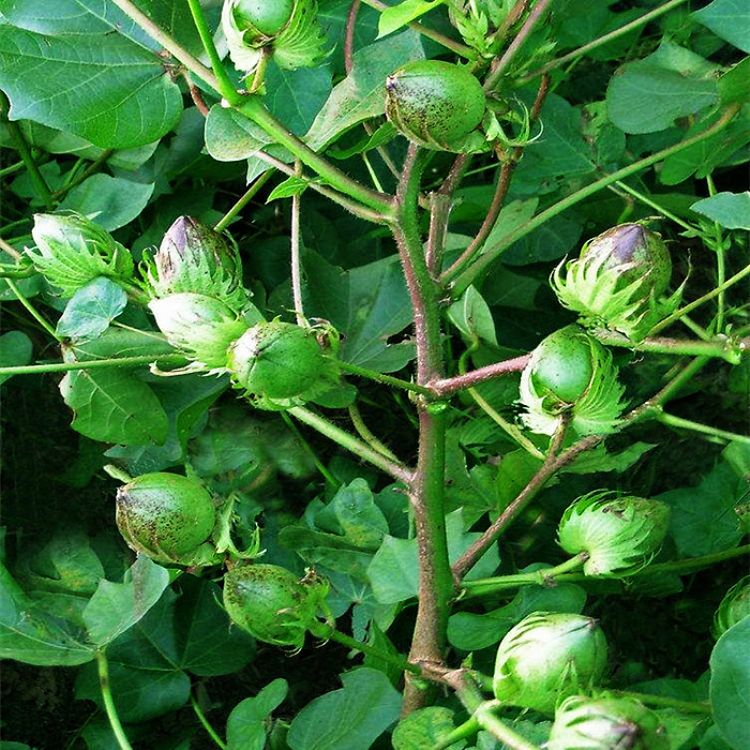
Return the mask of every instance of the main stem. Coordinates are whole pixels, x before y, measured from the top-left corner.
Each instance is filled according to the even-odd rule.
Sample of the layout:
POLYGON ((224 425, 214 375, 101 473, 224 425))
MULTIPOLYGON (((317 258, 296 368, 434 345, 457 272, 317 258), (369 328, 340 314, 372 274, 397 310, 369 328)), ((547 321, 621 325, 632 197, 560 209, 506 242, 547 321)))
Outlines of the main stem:
MULTIPOLYGON (((415 519, 419 565, 418 606, 409 659, 414 664, 442 664, 450 602, 453 594, 453 584, 449 561, 445 526, 444 495, 446 421, 445 405, 420 399, 418 403, 419 423, 418 463, 410 488, 410 497, 415 519)), ((397 194, 398 223, 393 225, 393 233, 397 243, 413 308, 417 357, 417 384, 424 386, 442 376, 444 367, 442 351, 439 306, 439 287, 429 271, 419 232, 418 213, 421 177, 427 158, 416 146, 410 145, 397 194)), ((405 715, 425 704, 428 696, 407 674, 403 711, 405 715)))

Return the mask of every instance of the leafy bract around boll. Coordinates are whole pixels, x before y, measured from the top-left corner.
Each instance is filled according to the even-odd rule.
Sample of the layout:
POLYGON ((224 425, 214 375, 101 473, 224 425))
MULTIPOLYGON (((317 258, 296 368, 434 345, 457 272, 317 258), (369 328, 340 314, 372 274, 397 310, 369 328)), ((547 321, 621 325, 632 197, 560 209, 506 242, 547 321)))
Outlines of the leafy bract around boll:
POLYGON ((715 614, 712 632, 717 640, 728 630, 744 618, 750 616, 750 576, 746 576, 732 586, 722 600, 715 614))
POLYGON ((145 264, 145 273, 151 294, 158 299, 181 293, 192 293, 216 298, 238 313, 248 305, 248 295, 242 284, 242 266, 239 254, 226 240, 223 236, 189 217, 182 216, 175 220, 165 235, 157 252, 145 264))
POLYGON ((107 231, 84 216, 70 212, 70 214, 35 214, 32 235, 37 247, 26 251, 36 269, 54 286, 59 288, 63 296, 70 297, 97 277, 104 276, 116 281, 128 281, 133 277, 134 266, 132 258, 128 250, 113 239, 107 231))
POLYGON ((290 571, 279 566, 267 564, 236 566, 224 576, 223 600, 226 611, 234 623, 260 641, 280 646, 288 646, 298 650, 303 646, 306 632, 317 624, 319 612, 325 616, 328 612, 324 602, 329 589, 327 583, 316 577, 300 579, 290 571))
POLYGON ((558 538, 560 546, 570 554, 586 553, 588 557, 583 568, 586 575, 613 576, 625 576, 633 574, 647 565, 660 549, 669 528, 670 508, 665 502, 633 496, 621 496, 616 493, 605 491, 596 491, 580 497, 566 509, 558 526, 558 538))
POLYGON ((191 566, 216 562, 213 547, 209 542, 216 522, 216 510, 210 493, 198 482, 181 475, 158 472, 141 475, 118 489, 116 504, 116 523, 127 544, 135 551, 146 555, 158 562, 191 566))
POLYGON ((245 319, 240 317, 230 308, 218 299, 199 294, 180 293, 170 295, 162 299, 154 299, 149 304, 158 326, 171 345, 183 352, 200 367, 206 367, 222 372, 226 370, 228 359, 228 351, 231 344, 242 336, 249 326, 245 319))
POLYGON ((527 617, 511 629, 501 641, 497 653, 493 682, 495 698, 505 704, 527 708, 551 715, 558 701, 568 696, 588 689, 599 682, 607 666, 607 642, 597 621, 591 618, 573 614, 537 612, 527 617))
POLYGON ((479 81, 466 68, 450 63, 437 60, 421 60, 408 63, 389 76, 386 81, 386 115, 393 125, 411 141, 431 149, 458 152, 475 150, 473 141, 484 143, 484 136, 477 131, 482 122, 486 107, 485 94, 479 81))
POLYGON ((561 263, 551 275, 551 284, 561 304, 579 314, 579 322, 586 327, 603 327, 621 332, 636 342, 645 337, 651 328, 676 309, 681 297, 681 289, 668 298, 664 297, 671 281, 672 263, 666 245, 659 235, 636 223, 629 223, 613 227, 585 244, 578 259, 561 263))
POLYGON ((256 69, 265 50, 281 68, 290 69, 314 66, 324 57, 325 37, 317 18, 317 0, 224 0, 221 19, 222 29, 226 37, 230 56, 237 69, 249 74, 256 69))
POLYGON ((605 434, 615 430, 624 405, 621 399, 624 390, 618 381, 618 371, 608 350, 578 326, 571 325, 552 333, 537 346, 521 376, 520 401, 527 411, 521 416, 526 425, 534 432, 551 435, 557 430, 562 420, 566 418, 579 435, 605 434))
POLYGON ((547 745, 547 750, 670 750, 670 741, 658 715, 638 701, 628 697, 602 697, 594 699, 576 695, 568 698, 558 707, 547 745))

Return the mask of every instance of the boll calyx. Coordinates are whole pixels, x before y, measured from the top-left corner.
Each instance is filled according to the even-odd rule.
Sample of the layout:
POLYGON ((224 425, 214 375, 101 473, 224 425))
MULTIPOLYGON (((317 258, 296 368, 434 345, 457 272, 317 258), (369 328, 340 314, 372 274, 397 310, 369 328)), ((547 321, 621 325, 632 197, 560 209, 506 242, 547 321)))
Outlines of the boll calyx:
POLYGON ((561 547, 570 554, 584 553, 588 555, 583 567, 584 574, 595 576, 624 576, 632 574, 643 568, 658 552, 666 536, 669 527, 670 507, 664 502, 633 496, 621 496, 616 493, 604 491, 595 491, 579 498, 566 509, 558 526, 558 540, 561 547))
POLYGON ((194 367, 203 369, 207 368, 223 373, 227 366, 230 345, 248 331, 249 323, 223 302, 216 298, 194 293, 179 293, 170 295, 162 299, 154 299, 148 304, 159 328, 171 345, 183 352, 195 363, 194 367))
POLYGON ((419 60, 405 64, 386 79, 386 114, 390 122, 411 141, 430 149, 457 152, 481 151, 487 141, 479 129, 485 115, 486 98, 480 82, 464 67, 438 60, 419 60))
POLYGON ((750 616, 750 576, 745 576, 729 589, 722 600, 715 614, 712 632, 714 638, 718 640, 724 633, 744 618, 750 616))
POLYGON ((237 69, 250 75, 257 68, 263 54, 271 54, 280 68, 291 69, 313 66, 323 58, 325 38, 317 19, 317 0, 224 0, 221 19, 222 29, 226 37, 230 56, 237 69))
POLYGON ((537 346, 521 376, 520 391, 520 403, 526 409, 521 418, 530 430, 542 434, 553 435, 565 419, 579 435, 606 434, 615 429, 624 406, 622 399, 624 390, 618 381, 618 371, 608 350, 598 341, 578 326, 571 325, 550 334, 537 346))
POLYGON ((248 303, 248 295, 242 284, 242 263, 236 248, 230 246, 223 236, 190 217, 182 216, 175 220, 165 235, 157 252, 146 262, 144 271, 152 297, 160 299, 174 294, 191 293, 217 298, 237 312, 241 312, 248 303))
POLYGON ((128 546, 160 563, 193 566, 215 563, 215 552, 210 540, 216 521, 216 509, 211 495, 200 483, 181 475, 159 472, 139 476, 118 489, 116 500, 116 523, 128 546))
POLYGON ((130 252, 123 246, 114 240, 106 230, 80 214, 35 214, 32 235, 37 247, 26 251, 36 270, 44 276, 50 284, 60 289, 63 296, 70 297, 97 277, 104 276, 116 281, 128 281, 133 277, 134 265, 130 252))
POLYGON ((561 263, 553 272, 550 281, 560 303, 565 307, 578 313, 580 323, 587 327, 602 327, 621 332, 636 342, 645 337, 651 328, 676 309, 681 297, 681 288, 669 297, 665 297, 671 280, 672 264, 666 245, 659 235, 636 223, 629 223, 613 227, 585 244, 578 259, 561 263))
POLYGON ((269 564, 255 564, 235 567, 224 576, 223 603, 229 616, 234 623, 260 641, 274 645, 291 647, 297 650, 303 647, 306 632, 311 629, 315 630, 320 618, 330 619, 330 614, 325 602, 328 591, 328 584, 313 574, 300 579, 290 571, 282 567, 269 564))
POLYGON ((510 630, 502 640, 498 648, 493 679, 493 691, 498 700, 506 704, 535 710, 551 716, 558 701, 570 695, 586 690, 600 680, 607 666, 607 641, 596 620, 576 614, 536 612, 528 616, 510 630))
POLYGON ((659 716, 638 701, 629 697, 602 697, 594 699, 576 695, 568 698, 558 707, 546 746, 548 750, 669 750, 671 745, 659 716))

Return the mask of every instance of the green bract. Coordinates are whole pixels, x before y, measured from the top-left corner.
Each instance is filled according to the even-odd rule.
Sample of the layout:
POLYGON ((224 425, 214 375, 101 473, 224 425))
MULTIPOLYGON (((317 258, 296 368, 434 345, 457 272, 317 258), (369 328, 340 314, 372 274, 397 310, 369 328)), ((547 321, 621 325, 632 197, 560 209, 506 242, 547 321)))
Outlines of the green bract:
POLYGON ((548 336, 537 346, 521 376, 520 401, 527 411, 521 416, 527 426, 535 432, 553 435, 564 417, 579 435, 606 434, 615 428, 624 406, 621 400, 624 390, 618 381, 618 373, 608 349, 578 326, 572 325, 559 330, 548 336))
POLYGON ((476 150, 476 144, 484 142, 484 137, 476 131, 482 122, 486 108, 485 95, 480 83, 467 69, 451 63, 435 60, 421 60, 408 63, 389 76, 386 82, 386 116, 401 133, 414 142, 431 149, 460 152, 467 150, 476 150))
POLYGON ((227 40, 230 56, 237 69, 249 74, 256 69, 265 48, 270 51, 276 63, 282 68, 291 69, 313 66, 323 58, 325 38, 317 19, 317 0, 225 0, 221 18, 222 28, 227 40))
POLYGON ((563 515, 558 528, 558 540, 564 550, 571 554, 588 553, 588 558, 584 565, 584 572, 588 575, 624 576, 636 572, 647 564, 659 550, 668 530, 670 513, 670 508, 666 503, 634 496, 620 496, 612 492, 598 491, 582 496, 569 506, 563 515))
POLYGON ((578 259, 561 263, 552 274, 551 283, 560 303, 567 308, 579 313, 579 322, 586 326, 601 326, 624 333, 634 341, 642 340, 653 326, 676 309, 681 298, 681 289, 667 299, 663 297, 670 283, 672 271, 671 259, 665 244, 657 234, 636 223, 615 226, 586 243, 578 259))
POLYGON ((510 630, 502 640, 498 648, 493 681, 493 688, 496 698, 506 704, 533 709, 546 714, 552 714, 558 701, 563 698, 587 689, 598 682, 604 673, 607 663, 607 645, 605 637, 596 620, 581 615, 537 612, 527 617, 510 630))
POLYGON ((626 697, 603 697, 595 700, 581 696, 571 696, 560 705, 555 714, 555 719, 546 746, 547 750, 670 750, 671 745, 658 715, 636 700, 626 697))
POLYGON ((118 528, 128 545, 137 552, 142 553, 159 562, 193 566, 211 562, 213 557, 213 547, 207 543, 213 531, 216 519, 215 507, 210 493, 199 483, 184 476, 168 473, 148 473, 140 476, 118 489, 116 504, 116 520, 118 528))
POLYGON ((219 234, 189 217, 180 216, 171 226, 165 235, 158 251, 145 265, 145 272, 152 295, 159 298, 178 293, 193 293, 217 298, 239 313, 247 303, 247 292, 242 286, 242 267, 239 253, 219 234))
POLYGON ((37 249, 26 249, 28 254, 37 270, 54 286, 59 288, 66 297, 72 296, 81 288, 100 276, 108 277, 116 281, 127 281, 132 278, 134 267, 129 251, 113 239, 107 231, 82 215, 73 214, 35 214, 32 234, 37 249))
POLYGON ((250 396, 254 396, 258 405, 273 409, 274 403, 281 408, 304 401, 308 394, 314 393, 319 386, 321 379, 327 376, 329 365, 313 331, 290 323, 276 320, 257 324, 248 329, 232 346, 229 353, 228 367, 236 386, 245 390, 250 396))
POLYGON ((746 576, 732 586, 722 600, 715 614, 712 632, 717 640, 728 630, 741 620, 750 615, 750 576, 746 576))
POLYGON ((158 326, 171 345, 181 350, 200 367, 222 370, 227 366, 228 351, 230 344, 240 338, 248 328, 248 324, 225 304, 217 299, 199 294, 182 293, 170 295, 162 299, 152 300, 149 304, 158 326))
POLYGON ((224 577, 223 599, 226 610, 233 622, 259 640, 271 644, 299 649, 303 646, 306 632, 318 622, 318 613, 328 614, 324 603, 328 590, 327 583, 313 576, 301 579, 285 568, 267 564, 234 567, 224 577))

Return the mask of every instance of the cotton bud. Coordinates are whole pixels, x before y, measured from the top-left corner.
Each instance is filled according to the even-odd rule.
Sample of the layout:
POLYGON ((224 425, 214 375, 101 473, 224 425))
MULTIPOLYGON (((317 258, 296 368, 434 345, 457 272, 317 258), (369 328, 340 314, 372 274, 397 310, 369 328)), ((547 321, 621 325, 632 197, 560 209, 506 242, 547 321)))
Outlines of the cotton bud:
POLYGON ((670 508, 666 503, 634 496, 619 496, 615 493, 598 491, 590 493, 579 498, 565 510, 558 528, 559 545, 570 554, 584 553, 588 555, 583 567, 585 575, 604 576, 623 576, 632 574, 647 565, 659 550, 668 530, 670 513, 670 508))
POLYGON ((134 267, 129 251, 113 239, 107 231, 82 215, 72 214, 35 214, 32 235, 37 247, 26 251, 38 272, 45 276, 49 283, 61 290, 63 296, 71 297, 81 288, 100 276, 108 277, 115 281, 128 281, 132 278, 134 267))
POLYGON ((714 618, 713 635, 717 639, 733 626, 750 614, 750 576, 746 576, 732 586, 721 601, 714 618))
POLYGON ((528 708, 550 715, 559 701, 568 696, 586 690, 601 679, 607 664, 607 643, 597 621, 591 618, 573 614, 539 612, 528 616, 509 631, 502 640, 498 648, 493 681, 493 688, 496 698, 504 704, 528 708))

